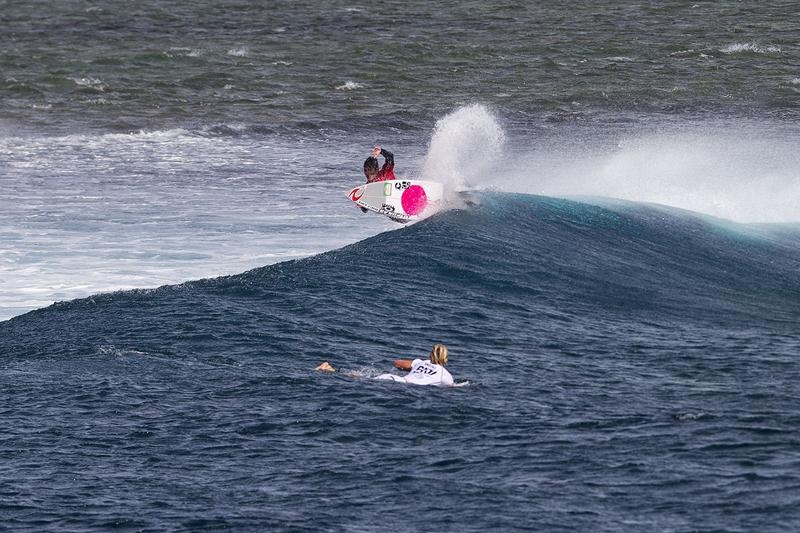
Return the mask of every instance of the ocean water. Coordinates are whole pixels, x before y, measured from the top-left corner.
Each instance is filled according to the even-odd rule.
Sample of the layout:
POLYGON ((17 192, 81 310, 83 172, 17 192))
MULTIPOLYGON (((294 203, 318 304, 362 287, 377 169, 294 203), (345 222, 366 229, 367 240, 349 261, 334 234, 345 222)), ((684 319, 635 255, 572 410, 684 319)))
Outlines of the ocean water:
POLYGON ((800 126, 800 11, 790 3, 517 4, 392 2, 376 6, 338 2, 222 2, 0 2, 0 528, 11 530, 262 531, 791 531, 800 528, 800 126), (446 210, 407 227, 353 208, 343 194, 362 180, 361 163, 376 142, 395 152, 398 175, 442 181, 449 192, 446 210), (436 341, 450 346, 450 372, 467 386, 448 390, 373 381, 398 357, 423 357, 436 341), (325 359, 347 374, 319 374, 312 368, 325 359))

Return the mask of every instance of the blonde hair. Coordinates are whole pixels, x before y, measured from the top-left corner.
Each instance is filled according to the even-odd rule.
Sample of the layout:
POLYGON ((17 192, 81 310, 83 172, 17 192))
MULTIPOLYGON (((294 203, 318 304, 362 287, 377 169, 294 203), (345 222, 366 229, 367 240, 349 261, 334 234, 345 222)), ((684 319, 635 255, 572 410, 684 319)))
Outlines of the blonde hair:
POLYGON ((430 361, 435 364, 438 364, 443 366, 447 364, 448 358, 448 350, 446 346, 442 344, 435 344, 432 349, 430 353, 430 361))

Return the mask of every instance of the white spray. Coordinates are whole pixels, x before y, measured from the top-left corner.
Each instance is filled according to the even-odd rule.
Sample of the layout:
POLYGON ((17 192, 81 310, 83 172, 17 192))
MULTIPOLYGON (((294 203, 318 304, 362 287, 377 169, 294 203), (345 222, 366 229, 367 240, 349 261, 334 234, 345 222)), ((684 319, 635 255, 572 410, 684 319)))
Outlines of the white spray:
POLYGON ((591 138, 569 147, 542 146, 527 152, 502 174, 490 178, 498 188, 510 191, 563 197, 580 196, 599 196, 667 205, 741 222, 800 222, 800 146, 796 136, 779 134, 764 127, 751 126, 728 132, 721 127, 682 126, 657 133, 629 134, 610 147, 607 139, 591 138))
POLYGON ((513 153, 505 153, 506 136, 498 121, 486 107, 476 104, 458 109, 437 122, 423 169, 424 178, 443 182, 448 190, 487 189, 561 197, 597 196, 667 205, 741 222, 799 222, 800 215, 800 136, 796 130, 763 123, 711 124, 647 125, 647 131, 602 131, 583 128, 566 131, 562 128, 547 137, 515 139, 513 153))
POLYGON ((493 115, 483 106, 478 103, 458 109, 437 122, 432 136, 423 169, 423 178, 443 182, 448 190, 461 190, 479 185, 490 172, 494 163, 501 154, 505 138, 504 132, 493 115))

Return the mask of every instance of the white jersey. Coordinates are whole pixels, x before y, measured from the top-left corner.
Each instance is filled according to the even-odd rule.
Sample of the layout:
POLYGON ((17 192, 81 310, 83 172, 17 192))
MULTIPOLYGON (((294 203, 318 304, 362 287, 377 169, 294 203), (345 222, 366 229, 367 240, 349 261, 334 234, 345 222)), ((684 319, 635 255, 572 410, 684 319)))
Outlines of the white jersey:
POLYGON ((451 374, 442 366, 431 362, 427 360, 416 359, 413 360, 411 369, 409 373, 405 378, 406 382, 419 385, 453 386, 454 381, 451 374))
POLYGON ((454 382, 452 376, 443 366, 420 359, 415 359, 412 363, 411 369, 408 375, 404 377, 397 376, 390 374, 383 374, 376 379, 389 379, 419 385, 453 386, 454 382))

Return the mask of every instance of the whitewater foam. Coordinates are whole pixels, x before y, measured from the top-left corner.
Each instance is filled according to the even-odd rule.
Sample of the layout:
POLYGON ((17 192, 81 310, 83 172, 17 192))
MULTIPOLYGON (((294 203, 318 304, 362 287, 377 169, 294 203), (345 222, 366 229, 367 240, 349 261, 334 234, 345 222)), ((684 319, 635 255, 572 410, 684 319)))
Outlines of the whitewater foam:
POLYGON ((720 51, 726 54, 748 53, 763 54, 781 53, 781 48, 773 45, 760 45, 756 43, 733 43, 720 49, 720 51))
MULTIPOLYGON (((0 199, 0 320, 59 301, 112 290, 148 287, 234 273, 279 261, 307 256, 354 242, 389 228, 392 223, 376 217, 367 224, 352 212, 342 194, 332 194, 327 180, 308 181, 308 153, 326 153, 327 145, 235 136, 212 136, 180 129, 122 134, 78 134, 59 137, 0 137, 0 160, 4 161, 3 195, 0 199)), ((331 176, 346 176, 353 163, 346 149, 340 154, 328 153, 331 176)))
POLYGON ((354 90, 359 89, 364 87, 364 85, 360 83, 352 81, 348 81, 343 84, 336 87, 337 90, 354 90))
POLYGON ((73 78, 67 78, 76 84, 76 85, 93 89, 99 92, 103 92, 107 90, 107 85, 101 80, 96 78, 90 77, 73 78))

